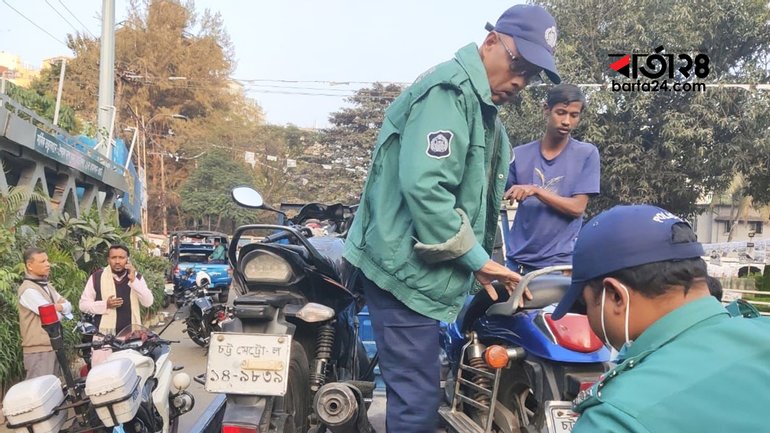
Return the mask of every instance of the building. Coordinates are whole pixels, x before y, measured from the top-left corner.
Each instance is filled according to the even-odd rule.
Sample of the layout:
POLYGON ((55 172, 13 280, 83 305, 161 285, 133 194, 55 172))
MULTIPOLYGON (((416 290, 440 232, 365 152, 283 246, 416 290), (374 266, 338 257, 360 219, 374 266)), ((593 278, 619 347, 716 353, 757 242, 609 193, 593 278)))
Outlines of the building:
POLYGON ((700 242, 707 243, 742 242, 756 241, 762 239, 770 239, 770 208, 765 207, 760 209, 749 207, 744 209, 724 195, 708 200, 704 200, 700 205, 703 210, 700 214, 693 218, 691 222, 700 242))
POLYGON ((0 51, 0 76, 10 82, 21 87, 29 87, 31 83, 39 74, 39 70, 30 65, 23 63, 21 59, 18 55, 0 51))

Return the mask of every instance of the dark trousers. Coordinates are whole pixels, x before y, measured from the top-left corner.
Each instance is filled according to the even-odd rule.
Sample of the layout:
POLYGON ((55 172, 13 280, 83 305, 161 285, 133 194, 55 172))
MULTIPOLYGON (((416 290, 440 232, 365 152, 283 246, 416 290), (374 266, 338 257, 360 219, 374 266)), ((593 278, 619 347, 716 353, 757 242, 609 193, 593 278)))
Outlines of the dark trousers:
POLYGON ((439 349, 439 325, 438 321, 414 312, 388 292, 382 289, 361 275, 361 281, 373 328, 376 345, 379 352, 379 365, 387 390, 386 427, 387 433, 435 433, 437 426, 437 414, 440 396, 438 391, 440 378, 439 349))

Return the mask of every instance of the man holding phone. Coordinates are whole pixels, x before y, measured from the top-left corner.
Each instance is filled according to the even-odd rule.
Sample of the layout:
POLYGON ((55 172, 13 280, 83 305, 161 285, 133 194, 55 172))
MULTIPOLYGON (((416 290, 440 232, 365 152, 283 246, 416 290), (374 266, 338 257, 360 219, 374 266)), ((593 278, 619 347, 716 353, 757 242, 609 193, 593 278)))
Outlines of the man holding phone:
POLYGON ((95 271, 89 278, 79 301, 80 311, 95 315, 95 324, 101 333, 113 335, 129 325, 134 324, 141 325, 140 306, 149 307, 154 301, 153 296, 145 281, 130 262, 128 247, 121 245, 112 245, 108 251, 108 267, 95 271))

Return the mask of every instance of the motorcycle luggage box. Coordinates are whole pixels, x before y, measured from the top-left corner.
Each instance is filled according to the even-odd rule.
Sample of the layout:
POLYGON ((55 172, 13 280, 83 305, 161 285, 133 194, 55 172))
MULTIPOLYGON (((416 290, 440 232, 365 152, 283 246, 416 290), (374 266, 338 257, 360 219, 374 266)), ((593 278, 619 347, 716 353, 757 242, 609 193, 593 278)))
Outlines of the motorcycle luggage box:
POLYGON ((141 402, 139 386, 140 380, 132 361, 124 358, 116 358, 96 366, 89 372, 86 380, 86 392, 101 421, 108 427, 127 422, 134 418, 141 402))
POLYGON ((62 404, 65 398, 60 380, 55 375, 45 375, 18 383, 9 389, 3 401, 3 412, 8 420, 8 426, 16 433, 27 433, 31 431, 38 433, 48 433, 59 432, 65 421, 67 410, 54 411, 56 407, 62 404))

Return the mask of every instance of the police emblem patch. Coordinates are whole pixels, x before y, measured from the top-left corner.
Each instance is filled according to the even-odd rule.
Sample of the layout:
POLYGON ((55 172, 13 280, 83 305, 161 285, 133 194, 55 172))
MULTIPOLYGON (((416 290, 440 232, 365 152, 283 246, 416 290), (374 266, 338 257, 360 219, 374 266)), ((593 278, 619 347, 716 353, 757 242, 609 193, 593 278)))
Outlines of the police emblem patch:
POLYGON ((453 133, 449 131, 437 131, 429 133, 427 136, 428 146, 426 152, 429 157, 440 159, 450 156, 451 152, 451 142, 453 137, 453 133))

